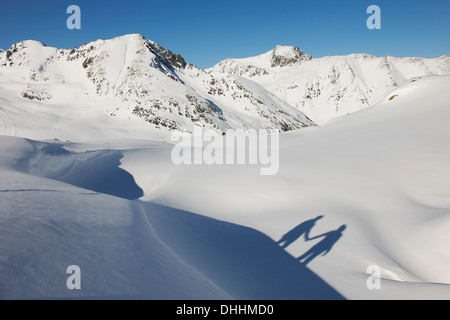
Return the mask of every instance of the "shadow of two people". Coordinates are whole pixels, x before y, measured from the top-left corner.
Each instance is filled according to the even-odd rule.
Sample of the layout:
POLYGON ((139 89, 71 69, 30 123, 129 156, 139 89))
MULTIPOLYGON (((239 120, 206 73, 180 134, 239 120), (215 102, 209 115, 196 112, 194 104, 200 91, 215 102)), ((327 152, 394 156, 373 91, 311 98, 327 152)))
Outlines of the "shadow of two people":
POLYGON ((315 226, 318 221, 324 217, 319 215, 317 218, 306 221, 296 227, 287 233, 277 242, 282 248, 286 248, 300 238, 304 236, 305 241, 310 241, 318 239, 323 238, 323 239, 304 254, 300 256, 297 260, 305 266, 317 257, 321 255, 324 256, 330 252, 333 247, 339 240, 343 235, 343 233, 347 227, 346 225, 342 225, 341 227, 336 230, 330 231, 326 233, 311 238, 310 233, 315 226))

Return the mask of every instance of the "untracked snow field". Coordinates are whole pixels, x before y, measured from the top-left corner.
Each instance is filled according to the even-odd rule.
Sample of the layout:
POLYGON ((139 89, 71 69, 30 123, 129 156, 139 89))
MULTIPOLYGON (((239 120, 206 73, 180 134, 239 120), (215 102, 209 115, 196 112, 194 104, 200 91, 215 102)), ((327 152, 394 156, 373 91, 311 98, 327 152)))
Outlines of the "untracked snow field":
POLYGON ((0 113, 0 158, 0 299, 389 299, 450 299, 450 125, 450 76, 414 78, 394 90, 373 107, 333 120, 321 127, 314 127, 280 134, 280 169, 277 175, 261 177, 259 165, 174 165, 171 160, 171 139, 132 137, 107 141, 98 135, 101 126, 89 140, 86 132, 77 132, 72 139, 64 130, 64 140, 79 141, 37 140, 7 136, 13 133, 9 117, 0 113), (75 264, 81 268, 81 290, 68 290, 66 268, 75 264), (369 266, 377 266, 381 272, 381 287, 372 291, 367 287, 369 266), (310 232, 310 242, 296 234, 296 226, 322 215, 310 232), (292 242, 286 248, 277 243, 288 232, 292 242), (302 264, 299 257, 309 251, 315 258, 302 264), (325 238, 313 238, 325 234, 325 238))

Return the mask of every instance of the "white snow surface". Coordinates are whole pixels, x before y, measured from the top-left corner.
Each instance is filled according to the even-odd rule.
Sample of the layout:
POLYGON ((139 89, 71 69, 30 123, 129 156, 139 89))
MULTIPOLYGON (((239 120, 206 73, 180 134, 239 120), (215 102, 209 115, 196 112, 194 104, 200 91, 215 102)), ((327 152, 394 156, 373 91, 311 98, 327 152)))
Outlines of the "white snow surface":
MULTIPOLYGON (((334 120, 321 127, 312 127, 280 134, 280 172, 273 176, 261 176, 259 166, 173 165, 170 156, 173 146, 160 140, 165 137, 140 126, 118 128, 112 121, 95 126, 106 119, 102 112, 90 110, 97 98, 80 96, 72 105, 59 114, 57 108, 64 108, 64 100, 57 96, 56 82, 43 91, 55 96, 55 104, 47 105, 34 101, 16 105, 18 100, 4 93, 18 83, 2 83, 0 124, 5 136, 0 136, 0 299, 11 299, 307 299, 450 299, 450 233, 450 149, 448 145, 450 134, 450 75, 423 77, 407 80, 382 97, 374 106, 334 120), (345 231, 327 255, 317 257, 306 266, 298 262, 298 257, 321 241, 299 239, 283 250, 276 242, 299 224, 320 215, 324 216, 311 231, 311 237, 346 226, 345 231), (68 291, 66 268, 77 264, 81 269, 81 290, 68 291), (365 272, 372 264, 381 268, 381 290, 369 290, 366 285, 369 275, 365 272)), ((110 67, 105 78, 115 82, 121 72, 110 67)), ((40 43, 32 42, 26 45, 41 48, 40 43)), ((74 75, 83 71, 74 65, 74 75)), ((74 76, 70 81, 75 86, 78 78, 74 76)), ((124 56, 118 56, 111 61, 121 60, 124 56)))

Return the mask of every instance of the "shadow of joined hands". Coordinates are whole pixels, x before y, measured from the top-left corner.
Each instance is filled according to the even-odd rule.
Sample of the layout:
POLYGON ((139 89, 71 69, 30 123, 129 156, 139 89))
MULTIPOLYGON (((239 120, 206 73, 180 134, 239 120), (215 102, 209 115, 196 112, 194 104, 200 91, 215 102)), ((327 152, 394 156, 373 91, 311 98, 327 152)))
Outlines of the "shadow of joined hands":
POLYGON ((287 233, 277 242, 282 248, 286 248, 297 240, 303 236, 306 242, 312 241, 317 239, 324 238, 304 254, 296 259, 304 265, 306 265, 319 256, 323 256, 327 255, 343 235, 343 233, 347 227, 346 225, 342 225, 341 227, 336 230, 331 231, 311 238, 310 233, 316 224, 316 222, 323 218, 323 216, 318 217, 304 222, 287 233))

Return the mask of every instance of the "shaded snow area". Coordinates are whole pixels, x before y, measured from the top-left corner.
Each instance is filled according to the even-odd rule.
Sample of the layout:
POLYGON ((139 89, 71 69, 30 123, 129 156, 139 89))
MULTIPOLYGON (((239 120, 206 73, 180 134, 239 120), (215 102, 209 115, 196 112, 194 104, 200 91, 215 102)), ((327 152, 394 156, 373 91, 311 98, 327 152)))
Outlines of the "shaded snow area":
MULTIPOLYGON (((333 120, 321 127, 314 126, 280 134, 280 172, 272 176, 260 176, 260 167, 253 165, 174 165, 171 160, 172 144, 164 141, 159 133, 145 130, 136 135, 110 124, 99 126, 93 117, 78 132, 61 127, 65 140, 44 140, 59 124, 53 108, 35 103, 28 104, 41 110, 21 118, 25 104, 14 110, 11 97, 1 98, 0 111, 0 142, 0 299, 367 299, 450 299, 450 155, 449 141, 450 97, 450 75, 408 79, 379 99, 378 103, 363 110, 333 120), (66 271, 70 265, 79 265, 81 272, 81 290, 69 290, 65 284, 69 276, 66 271), (367 286, 368 266, 377 266, 381 273, 381 289, 372 291, 367 286)), ((110 82, 120 76, 120 69, 106 75, 110 82)), ((290 58, 312 59, 298 50, 290 58)), ((245 85, 253 92, 263 89, 249 82, 245 85)), ((77 127, 65 113, 65 124, 77 127)))

